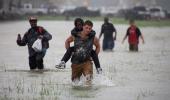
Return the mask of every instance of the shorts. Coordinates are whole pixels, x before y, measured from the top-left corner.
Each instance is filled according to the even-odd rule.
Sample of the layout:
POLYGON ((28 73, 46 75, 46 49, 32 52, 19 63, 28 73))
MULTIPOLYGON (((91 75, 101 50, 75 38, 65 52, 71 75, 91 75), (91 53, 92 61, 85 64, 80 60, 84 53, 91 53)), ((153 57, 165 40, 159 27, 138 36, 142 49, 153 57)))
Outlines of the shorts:
POLYGON ((112 50, 114 47, 114 40, 112 39, 104 39, 103 42, 103 47, 102 45, 103 51, 108 50, 112 50))
POLYGON ((72 81, 79 80, 80 80, 80 78, 83 74, 87 79, 89 81, 93 80, 92 79, 93 73, 93 69, 92 62, 89 60, 85 62, 80 64, 73 64, 71 65, 72 71, 72 81))

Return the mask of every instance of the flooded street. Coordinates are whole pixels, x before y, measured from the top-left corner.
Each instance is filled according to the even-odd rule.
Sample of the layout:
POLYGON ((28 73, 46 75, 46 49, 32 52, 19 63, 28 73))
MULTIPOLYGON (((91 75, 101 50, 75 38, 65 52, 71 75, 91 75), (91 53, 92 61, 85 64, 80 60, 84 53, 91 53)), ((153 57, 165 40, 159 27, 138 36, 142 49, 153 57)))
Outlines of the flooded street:
MULTIPOLYGON (((27 21, 16 21, 12 22, 1 22, 0 25, 0 92, 0 100, 19 100, 17 99, 24 100, 80 100, 169 100, 170 96, 170 27, 144 27, 140 28, 144 36, 146 44, 139 43, 139 53, 128 52, 128 45, 127 40, 123 45, 121 42, 126 32, 128 25, 115 25, 116 30, 117 28, 118 35, 117 39, 115 43, 115 48, 113 52, 104 52, 101 50, 99 57, 100 62, 103 69, 103 75, 97 75, 94 66, 94 79, 92 87, 73 87, 71 83, 71 75, 70 60, 66 65, 66 69, 60 70, 53 67, 60 62, 60 60, 65 52, 66 51, 64 45, 65 39, 70 35, 70 31, 74 25, 73 21, 39 21, 37 25, 43 26, 48 32, 52 34, 53 38, 50 42, 50 46, 45 57, 44 62, 46 70, 42 73, 38 72, 30 72, 28 62, 28 53, 27 46, 23 47, 18 47, 16 43, 17 33, 23 35, 28 30, 30 26, 27 21)), ((103 22, 95 21, 93 29, 97 32, 96 36, 99 36, 100 29, 103 22)), ((102 38, 100 41, 102 47, 102 38)))

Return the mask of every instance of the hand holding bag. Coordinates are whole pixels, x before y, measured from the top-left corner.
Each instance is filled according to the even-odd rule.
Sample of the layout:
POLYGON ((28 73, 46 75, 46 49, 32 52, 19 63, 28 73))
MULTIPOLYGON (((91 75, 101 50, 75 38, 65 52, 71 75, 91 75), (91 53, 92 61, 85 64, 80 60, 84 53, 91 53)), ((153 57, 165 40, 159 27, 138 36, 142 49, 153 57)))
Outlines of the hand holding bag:
POLYGON ((32 47, 36 52, 41 52, 42 50, 42 40, 38 38, 33 44, 32 47))

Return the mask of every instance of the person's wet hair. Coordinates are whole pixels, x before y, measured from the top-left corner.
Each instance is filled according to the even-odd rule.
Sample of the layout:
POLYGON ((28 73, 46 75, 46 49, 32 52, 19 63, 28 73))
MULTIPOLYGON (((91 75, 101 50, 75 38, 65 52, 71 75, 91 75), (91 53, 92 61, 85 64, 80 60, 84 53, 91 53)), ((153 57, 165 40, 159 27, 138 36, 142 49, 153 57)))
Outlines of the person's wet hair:
POLYGON ((83 25, 84 23, 83 19, 79 18, 77 18, 74 20, 74 24, 76 27, 78 22, 83 25))
POLYGON ((87 19, 84 23, 84 25, 88 25, 93 27, 93 25, 92 21, 88 20, 87 19))
POLYGON ((107 22, 109 21, 109 18, 108 17, 104 17, 104 21, 107 22))

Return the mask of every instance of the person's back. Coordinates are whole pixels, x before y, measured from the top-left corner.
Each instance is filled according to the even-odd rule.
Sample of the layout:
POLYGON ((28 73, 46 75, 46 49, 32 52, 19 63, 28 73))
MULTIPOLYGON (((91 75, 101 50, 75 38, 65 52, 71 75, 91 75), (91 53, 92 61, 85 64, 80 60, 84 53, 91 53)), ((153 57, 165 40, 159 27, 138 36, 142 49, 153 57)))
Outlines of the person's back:
POLYGON ((99 40, 101 38, 102 34, 104 35, 103 42, 103 51, 108 50, 112 50, 114 47, 114 40, 116 40, 117 32, 115 28, 112 23, 109 23, 109 20, 106 16, 104 19, 104 24, 102 24, 101 31, 99 36, 99 40), (115 32, 115 36, 114 34, 115 32))
POLYGON ((113 39, 113 32, 115 32, 115 30, 113 26, 113 24, 109 23, 104 23, 102 26, 102 33, 104 33, 104 39, 113 39))

